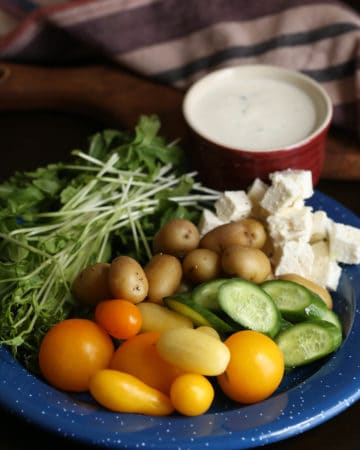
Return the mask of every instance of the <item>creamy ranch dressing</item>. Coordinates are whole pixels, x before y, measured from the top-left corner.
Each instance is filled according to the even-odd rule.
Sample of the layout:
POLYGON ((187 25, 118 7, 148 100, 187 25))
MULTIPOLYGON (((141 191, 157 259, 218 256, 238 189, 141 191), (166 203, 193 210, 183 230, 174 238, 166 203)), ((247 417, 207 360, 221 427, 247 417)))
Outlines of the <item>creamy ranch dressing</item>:
POLYGON ((286 79, 274 79, 270 77, 262 76, 251 78, 240 79, 235 75, 233 76, 214 78, 208 85, 203 87, 194 98, 192 104, 192 120, 194 128, 205 137, 216 142, 227 146, 254 151, 263 151, 267 149, 282 148, 289 146, 304 139, 313 132, 318 122, 317 108, 312 97, 303 89, 296 84, 286 79))

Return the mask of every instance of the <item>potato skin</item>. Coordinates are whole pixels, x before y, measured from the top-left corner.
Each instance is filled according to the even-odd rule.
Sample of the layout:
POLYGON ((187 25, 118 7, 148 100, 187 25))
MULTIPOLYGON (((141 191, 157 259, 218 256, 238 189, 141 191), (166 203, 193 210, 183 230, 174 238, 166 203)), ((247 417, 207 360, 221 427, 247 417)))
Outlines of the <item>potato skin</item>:
POLYGON ((241 220, 241 224, 247 228, 249 242, 249 246, 255 248, 262 249, 267 239, 267 233, 263 224, 259 221, 255 219, 249 218, 241 220))
POLYGON ((77 301, 83 305, 90 306, 94 306, 102 300, 111 298, 111 294, 108 281, 110 264, 108 263, 99 262, 86 267, 78 274, 73 283, 72 288, 73 294, 77 301))
POLYGON ((200 239, 199 231, 196 226, 190 221, 185 219, 178 218, 170 221, 163 226, 156 234, 153 241, 153 247, 154 253, 163 253, 172 255, 181 258, 196 247, 197 249, 200 239))
POLYGON ((149 287, 147 278, 143 269, 137 261, 131 257, 122 255, 115 258, 111 263, 109 270, 109 285, 113 298, 121 298, 130 301, 135 304, 144 300, 147 296, 149 287))
POLYGON ((226 248, 222 254, 221 259, 222 268, 225 273, 230 276, 237 276, 256 283, 260 283, 266 280, 271 272, 271 266, 269 258, 259 249, 251 247, 246 247, 239 245, 233 245, 226 248))
POLYGON ((221 262, 219 254, 211 250, 204 248, 198 248, 189 252, 184 258, 182 263, 184 276, 192 282, 196 284, 214 279, 220 276, 221 272, 221 262))
POLYGON ((202 248, 207 248, 221 254, 223 250, 232 245, 238 244, 244 246, 259 248, 263 246, 266 240, 266 232, 264 226, 258 221, 254 219, 245 219, 238 221, 224 224, 217 227, 205 234, 201 239, 199 245, 202 248))
POLYGON ((171 295, 175 293, 179 287, 181 282, 183 273, 181 264, 178 258, 172 255, 160 253, 153 256, 151 260, 147 264, 144 269, 145 274, 148 281, 149 286, 147 299, 151 302, 162 304, 163 297, 171 295))

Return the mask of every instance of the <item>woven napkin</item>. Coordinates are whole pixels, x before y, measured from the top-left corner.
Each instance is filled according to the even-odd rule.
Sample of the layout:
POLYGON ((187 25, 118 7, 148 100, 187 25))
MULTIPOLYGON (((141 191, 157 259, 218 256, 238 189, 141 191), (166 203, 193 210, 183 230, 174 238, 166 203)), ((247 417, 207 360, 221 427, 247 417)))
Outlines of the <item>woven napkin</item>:
POLYGON ((52 65, 76 64, 87 63, 104 57, 127 69, 158 82, 170 84, 180 89, 186 89, 191 83, 211 70, 226 66, 257 63, 273 64, 301 71, 320 82, 330 95, 334 106, 334 125, 350 130, 360 136, 360 15, 355 9, 342 2, 331 0, 273 0, 269 1, 229 0, 59 0, 0 0, 0 59, 15 62, 52 65))

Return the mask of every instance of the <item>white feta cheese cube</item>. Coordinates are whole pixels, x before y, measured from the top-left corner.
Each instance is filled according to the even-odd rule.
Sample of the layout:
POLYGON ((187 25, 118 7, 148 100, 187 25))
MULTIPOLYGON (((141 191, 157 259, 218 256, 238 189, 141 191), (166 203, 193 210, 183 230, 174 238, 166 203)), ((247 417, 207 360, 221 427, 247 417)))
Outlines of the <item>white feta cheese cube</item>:
POLYGON ((303 207, 301 208, 287 208, 281 211, 280 213, 268 216, 267 220, 269 235, 277 245, 287 241, 309 242, 312 230, 312 209, 309 207, 303 207))
POLYGON ((329 234, 329 245, 330 257, 336 261, 348 264, 360 264, 360 229, 352 226, 333 222, 330 227, 329 234))
POLYGON ((250 213, 251 209, 251 202, 246 192, 242 190, 240 191, 226 191, 220 194, 219 198, 216 200, 215 205, 216 214, 221 221, 228 222, 238 220, 248 217, 250 213))
POLYGON ((275 276, 290 273, 294 273, 309 279, 312 269, 314 257, 312 248, 310 244, 306 242, 288 241, 280 248, 280 255, 274 271, 275 276))
POLYGON ((325 282, 324 284, 327 289, 335 291, 337 289, 339 282, 341 276, 342 270, 341 266, 335 261, 330 259, 329 261, 328 270, 326 275, 325 282))
POLYGON ((266 191, 259 205, 266 210, 270 214, 274 214, 286 208, 293 207, 302 207, 304 203, 302 195, 302 187, 298 185, 296 181, 289 177, 281 177, 274 178, 274 179, 270 187, 266 191))
POLYGON ((251 200, 252 201, 257 203, 260 202, 269 186, 263 181, 259 178, 256 178, 253 182, 249 187, 247 192, 248 196, 251 200))
POLYGON ((340 265, 336 261, 331 258, 329 249, 329 245, 327 241, 323 240, 324 241, 318 241, 312 245, 314 255, 314 259, 312 271, 309 278, 314 282, 328 289, 332 290, 336 290, 338 285, 342 270, 340 265))
POLYGON ((252 206, 251 212, 251 216, 258 218, 262 218, 266 217, 266 210, 259 205, 263 197, 269 186, 259 178, 256 178, 250 186, 247 192, 248 198, 250 199, 252 206))
POLYGON ((328 241, 324 240, 322 240, 312 244, 314 255, 315 258, 330 258, 329 246, 328 241))
POLYGON ((218 218, 216 214, 212 211, 208 209, 203 209, 198 225, 198 229, 201 236, 206 235, 205 234, 218 226, 219 226, 225 223, 224 222, 218 218))
POLYGON ((269 177, 273 184, 275 184, 280 181, 287 182, 285 181, 290 181, 294 183, 298 186, 300 192, 299 195, 302 199, 306 199, 311 197, 313 194, 312 171, 308 170, 304 170, 288 169, 286 170, 273 172, 269 177))
POLYGON ((329 230, 331 223, 331 219, 327 215, 325 211, 320 210, 316 211, 312 214, 312 229, 310 239, 311 243, 327 239, 329 230))

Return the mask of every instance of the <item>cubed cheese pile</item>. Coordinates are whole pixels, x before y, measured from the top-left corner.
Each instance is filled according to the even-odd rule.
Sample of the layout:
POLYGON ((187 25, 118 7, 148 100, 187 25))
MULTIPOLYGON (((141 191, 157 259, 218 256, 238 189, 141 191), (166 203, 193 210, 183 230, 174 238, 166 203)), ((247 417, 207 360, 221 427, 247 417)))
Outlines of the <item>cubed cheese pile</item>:
POLYGON ((310 171, 289 169, 275 172, 270 175, 270 186, 257 178, 246 191, 224 191, 215 203, 215 212, 208 210, 204 210, 199 224, 199 230, 202 235, 219 225, 248 217, 253 217, 264 223, 270 239, 265 251, 271 259, 274 269, 275 276, 287 273, 295 273, 311 280, 330 290, 336 290, 341 274, 341 268, 340 263, 353 264, 360 264, 360 229, 347 225, 335 222, 328 217, 325 211, 315 211, 310 207, 305 205, 305 200, 313 195, 312 175, 310 171))

